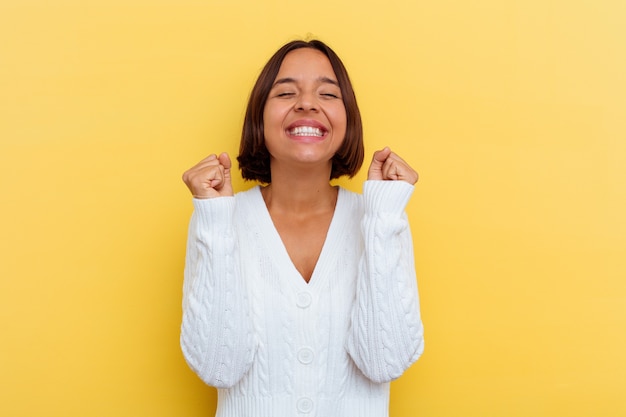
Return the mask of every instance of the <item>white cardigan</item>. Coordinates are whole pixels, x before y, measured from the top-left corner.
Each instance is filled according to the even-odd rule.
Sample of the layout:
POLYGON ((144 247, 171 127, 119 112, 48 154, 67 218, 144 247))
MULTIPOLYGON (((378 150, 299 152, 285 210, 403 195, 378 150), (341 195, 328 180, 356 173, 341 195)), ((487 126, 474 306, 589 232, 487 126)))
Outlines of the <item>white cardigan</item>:
POLYGON ((414 187, 403 181, 366 181, 363 196, 340 188, 334 215, 321 254, 308 285, 295 268, 272 222, 258 186, 234 196, 193 201, 195 210, 190 223, 183 292, 182 351, 189 365, 207 384, 219 388, 217 417, 388 417, 389 382, 402 374, 423 353, 423 333, 414 267, 412 239, 404 210, 414 187))

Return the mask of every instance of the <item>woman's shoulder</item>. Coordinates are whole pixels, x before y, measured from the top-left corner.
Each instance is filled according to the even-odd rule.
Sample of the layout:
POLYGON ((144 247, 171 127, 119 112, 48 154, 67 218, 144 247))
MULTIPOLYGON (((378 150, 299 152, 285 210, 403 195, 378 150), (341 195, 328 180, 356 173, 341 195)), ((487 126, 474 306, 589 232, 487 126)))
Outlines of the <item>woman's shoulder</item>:
POLYGON ((360 193, 344 187, 338 185, 338 202, 342 203, 337 205, 338 210, 347 210, 351 212, 356 216, 359 214, 362 209, 363 205, 363 195, 360 193))
POLYGON ((242 190, 235 193, 236 200, 237 199, 246 199, 253 198, 255 194, 260 193, 260 185, 257 184, 247 189, 242 190))
POLYGON ((259 204, 263 203, 263 199, 260 190, 261 189, 260 185, 255 185, 247 189, 235 193, 235 197, 236 207, 240 210, 246 210, 258 208, 259 204))
POLYGON ((339 193, 343 198, 354 200, 357 201, 361 199, 362 199, 362 194, 360 193, 344 187, 340 185, 337 186, 339 193))

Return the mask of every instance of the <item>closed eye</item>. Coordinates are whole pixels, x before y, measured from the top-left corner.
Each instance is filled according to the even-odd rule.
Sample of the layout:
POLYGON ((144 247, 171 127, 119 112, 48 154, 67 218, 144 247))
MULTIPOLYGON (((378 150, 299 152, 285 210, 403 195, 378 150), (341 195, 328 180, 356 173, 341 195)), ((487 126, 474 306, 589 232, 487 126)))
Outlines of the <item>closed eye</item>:
POLYGON ((323 93, 320 95, 324 97, 338 99, 339 97, 338 95, 331 93, 323 93))

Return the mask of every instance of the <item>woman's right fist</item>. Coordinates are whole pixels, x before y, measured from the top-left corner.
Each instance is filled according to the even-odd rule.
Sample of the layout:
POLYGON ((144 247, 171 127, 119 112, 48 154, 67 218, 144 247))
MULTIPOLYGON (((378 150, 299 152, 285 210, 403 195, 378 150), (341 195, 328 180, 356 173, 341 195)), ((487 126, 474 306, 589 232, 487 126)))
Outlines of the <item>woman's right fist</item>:
POLYGON ((183 175, 183 180, 195 198, 204 199, 226 196, 234 196, 232 187, 230 171, 231 167, 231 162, 227 153, 223 153, 217 156, 213 153, 188 170, 183 175))

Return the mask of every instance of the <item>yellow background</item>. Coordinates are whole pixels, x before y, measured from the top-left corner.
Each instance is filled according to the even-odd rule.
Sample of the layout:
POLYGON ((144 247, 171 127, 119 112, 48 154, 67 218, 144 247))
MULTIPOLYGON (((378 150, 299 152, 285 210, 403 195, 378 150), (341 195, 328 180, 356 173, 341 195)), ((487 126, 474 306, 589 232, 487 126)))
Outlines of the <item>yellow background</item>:
MULTIPOLYGON (((426 353, 392 388, 391 417, 626 416, 626 3, 622 0, 526 0, 350 1, 322 0, 315 2, 162 0, 0 1, 0 416, 210 416, 215 406, 215 390, 204 386, 186 366, 178 346, 184 243, 192 202, 180 178, 185 169, 210 152, 236 152, 244 107, 253 81, 270 54, 286 41, 312 35, 328 42, 344 60, 352 76, 364 118, 368 154, 387 144, 414 165, 422 176, 408 210, 412 222, 426 336, 426 353)), ((360 191, 364 171, 347 187, 360 191)), ((238 190, 250 186, 237 179, 238 190)))

